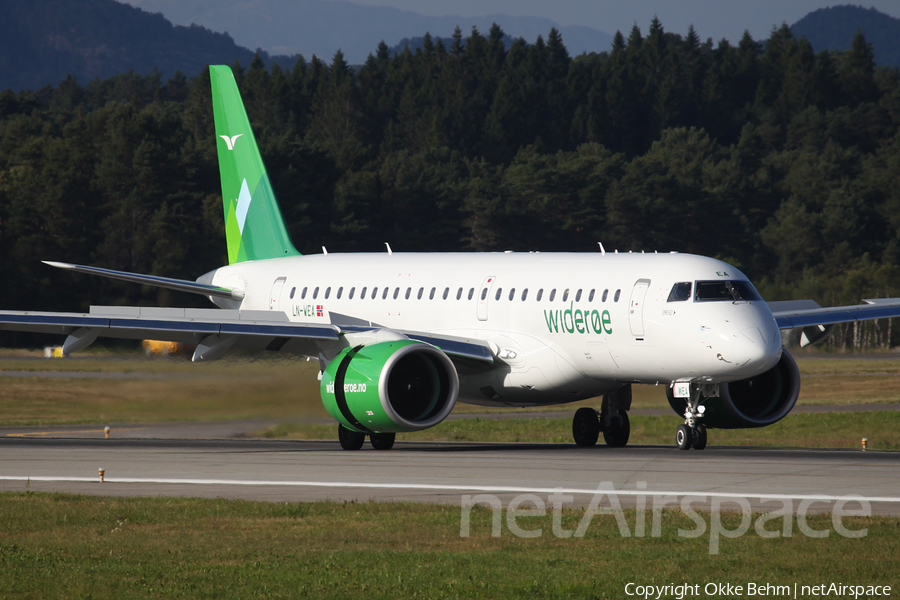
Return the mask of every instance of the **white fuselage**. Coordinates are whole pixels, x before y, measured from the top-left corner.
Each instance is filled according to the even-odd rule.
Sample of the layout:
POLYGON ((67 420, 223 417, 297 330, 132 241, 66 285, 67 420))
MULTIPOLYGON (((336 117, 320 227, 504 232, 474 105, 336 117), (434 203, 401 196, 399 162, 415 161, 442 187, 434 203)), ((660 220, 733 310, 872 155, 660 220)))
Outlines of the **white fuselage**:
POLYGON ((476 253, 428 254, 385 253, 379 254, 325 254, 245 262, 217 269, 211 283, 244 290, 245 297, 235 308, 283 311, 292 321, 344 325, 367 325, 394 330, 423 332, 488 341, 495 356, 495 369, 460 376, 462 402, 519 406, 564 403, 594 396, 627 383, 666 383, 691 380, 715 383, 745 379, 772 368, 781 356, 781 337, 771 312, 763 301, 697 301, 693 296, 681 301, 668 301, 674 284, 681 282, 746 280, 745 276, 728 264, 711 258, 680 254, 650 254, 476 253))

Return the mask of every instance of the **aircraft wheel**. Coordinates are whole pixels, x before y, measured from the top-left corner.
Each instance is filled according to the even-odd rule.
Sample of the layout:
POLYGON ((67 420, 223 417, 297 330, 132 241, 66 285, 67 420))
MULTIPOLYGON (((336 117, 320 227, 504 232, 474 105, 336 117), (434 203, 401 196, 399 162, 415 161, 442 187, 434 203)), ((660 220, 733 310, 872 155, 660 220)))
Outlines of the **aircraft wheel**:
POLYGON ((678 448, 682 450, 688 450, 692 447, 693 435, 690 426, 683 424, 678 427, 676 434, 676 443, 678 448))
POLYGON ((603 431, 604 439, 608 447, 625 447, 630 436, 630 423, 628 415, 625 410, 619 410, 617 417, 614 415, 610 418, 609 423, 603 431))
POLYGON ((341 447, 345 450, 358 450, 362 448, 365 440, 365 434, 353 431, 339 424, 338 431, 338 435, 341 447))
POLYGON ((698 423, 693 430, 692 442, 693 448, 697 450, 701 450, 705 449, 707 442, 707 433, 706 428, 702 425, 698 423))
POLYGON ((396 434, 392 432, 390 433, 374 433, 370 434, 370 442, 373 448, 377 450, 389 450, 394 445, 396 434))
POLYGON ((575 442, 578 446, 587 447, 595 446, 598 440, 600 432, 600 421, 595 409, 584 407, 577 410, 573 418, 572 429, 573 437, 575 442))

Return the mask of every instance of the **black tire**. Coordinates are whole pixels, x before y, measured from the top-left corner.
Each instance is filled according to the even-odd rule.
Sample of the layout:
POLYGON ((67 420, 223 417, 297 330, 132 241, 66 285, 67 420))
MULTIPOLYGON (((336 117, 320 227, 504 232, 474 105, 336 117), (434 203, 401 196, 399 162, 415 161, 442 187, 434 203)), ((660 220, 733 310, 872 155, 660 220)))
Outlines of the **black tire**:
POLYGON ((578 446, 585 447, 590 447, 595 446, 599 438, 600 430, 600 421, 596 411, 592 408, 584 407, 577 410, 573 418, 572 429, 573 439, 578 446))
POLYGON ((703 450, 707 445, 707 429, 702 425, 698 423, 693 430, 692 446, 696 450, 703 450))
POLYGON ((623 410, 619 410, 618 415, 618 419, 612 417, 608 426, 603 430, 603 434, 605 442, 609 447, 625 447, 630 437, 630 422, 627 412, 623 410))
POLYGON ((390 450, 394 445, 396 434, 392 432, 390 433, 373 433, 369 436, 372 447, 377 450, 390 450))
POLYGON ((353 431, 339 424, 338 431, 338 436, 341 447, 345 450, 357 450, 361 449, 365 441, 365 434, 353 431))
POLYGON ((681 424, 676 431, 676 445, 681 450, 688 450, 692 447, 693 435, 691 428, 685 424, 681 424))

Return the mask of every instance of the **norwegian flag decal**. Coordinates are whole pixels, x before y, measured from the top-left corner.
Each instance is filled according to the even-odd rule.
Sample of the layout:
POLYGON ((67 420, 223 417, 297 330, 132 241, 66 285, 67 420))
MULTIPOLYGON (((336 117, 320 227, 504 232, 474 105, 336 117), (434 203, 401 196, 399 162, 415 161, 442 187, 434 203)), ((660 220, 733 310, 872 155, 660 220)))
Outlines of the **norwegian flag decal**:
POLYGON ((323 311, 323 305, 317 305, 316 308, 316 316, 318 317, 322 317, 324 316, 323 311))

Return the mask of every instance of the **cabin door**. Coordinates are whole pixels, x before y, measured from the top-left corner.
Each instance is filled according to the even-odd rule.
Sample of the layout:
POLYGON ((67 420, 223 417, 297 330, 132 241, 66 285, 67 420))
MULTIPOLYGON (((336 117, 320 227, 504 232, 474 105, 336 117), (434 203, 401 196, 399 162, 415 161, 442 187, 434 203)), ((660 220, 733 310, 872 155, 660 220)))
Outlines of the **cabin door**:
POLYGON ((478 293, 477 300, 477 317, 479 321, 486 321, 488 318, 488 303, 496 278, 495 276, 488 276, 485 279, 478 293))
POLYGON ((643 314, 645 299, 650 283, 650 279, 638 279, 632 290, 629 309, 629 322, 631 331, 634 337, 641 339, 644 337, 643 314))

